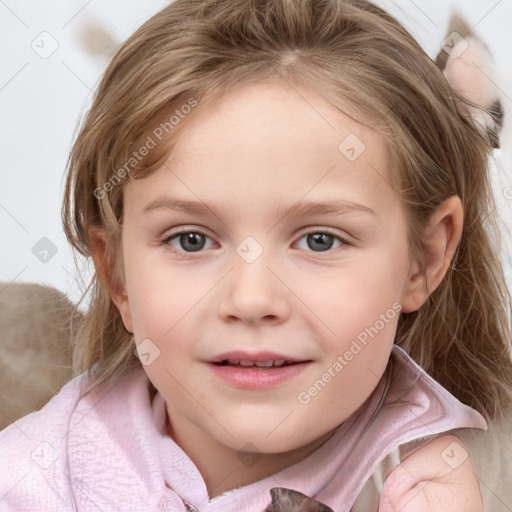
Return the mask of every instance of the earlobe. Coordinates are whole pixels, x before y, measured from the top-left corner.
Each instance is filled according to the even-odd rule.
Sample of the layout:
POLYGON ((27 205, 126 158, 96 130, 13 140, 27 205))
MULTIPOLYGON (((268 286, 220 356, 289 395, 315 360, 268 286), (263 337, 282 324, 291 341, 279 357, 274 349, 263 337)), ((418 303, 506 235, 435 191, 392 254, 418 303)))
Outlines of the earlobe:
POLYGON ((134 330, 129 299, 126 292, 121 292, 121 299, 117 295, 115 299, 111 292, 112 299, 119 311, 126 329, 129 332, 133 334, 134 330))
POLYGON ((91 249, 91 253, 97 274, 104 286, 108 288, 111 299, 114 303, 119 311, 126 329, 133 334, 133 325, 129 300, 123 284, 115 274, 113 262, 108 258, 109 252, 107 237, 104 229, 99 227, 94 227, 89 230, 89 234, 91 249))
POLYGON ((462 234, 463 222, 463 209, 459 196, 451 196, 442 203, 431 217, 425 231, 423 239, 423 253, 424 265, 422 269, 416 261, 411 266, 402 302, 402 311, 406 313, 418 310, 440 283, 444 277, 452 261, 462 234))

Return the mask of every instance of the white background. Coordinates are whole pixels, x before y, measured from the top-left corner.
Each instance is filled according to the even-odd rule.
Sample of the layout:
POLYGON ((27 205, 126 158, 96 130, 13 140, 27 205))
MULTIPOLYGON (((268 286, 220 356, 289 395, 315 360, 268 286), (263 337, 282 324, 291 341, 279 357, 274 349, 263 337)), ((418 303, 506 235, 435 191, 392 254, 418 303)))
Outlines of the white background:
MULTIPOLYGON (((107 0, 57 1, 0 0, 0 244, 0 282, 0 290, 9 282, 34 282, 52 285, 66 293, 76 302, 81 294, 80 276, 87 281, 88 271, 76 272, 72 255, 62 231, 60 216, 65 165, 79 117, 87 110, 94 89, 107 63, 104 57, 90 55, 79 41, 80 32, 86 24, 104 25, 120 44, 148 18, 168 3, 164 1, 107 0), (30 47, 42 32, 48 32, 58 44, 57 50, 47 59, 43 59, 30 47), (58 252, 44 264, 32 252, 33 246, 43 237, 50 239, 58 252)), ((456 7, 462 13, 478 35, 485 40, 494 55, 496 66, 496 83, 501 90, 506 120, 501 150, 496 151, 493 173, 500 214, 510 226, 512 219, 512 201, 505 198, 503 189, 512 184, 512 75, 510 52, 512 45, 512 0, 473 0, 469 1, 423 0, 394 2, 381 0, 379 4, 397 16, 412 33, 430 56, 434 58, 446 33, 449 16, 456 7)), ((508 282, 512 283, 512 266, 508 257, 504 256, 508 282)))

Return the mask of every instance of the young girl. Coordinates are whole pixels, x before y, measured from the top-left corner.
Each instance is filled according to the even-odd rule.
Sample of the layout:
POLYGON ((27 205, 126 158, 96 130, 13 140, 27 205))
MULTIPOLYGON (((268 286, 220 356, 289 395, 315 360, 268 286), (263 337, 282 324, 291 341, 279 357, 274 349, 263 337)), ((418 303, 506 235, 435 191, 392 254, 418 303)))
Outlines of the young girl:
POLYGON ((508 497, 480 471, 472 457, 510 405, 512 382, 506 291, 494 246, 493 204, 486 170, 491 144, 471 123, 467 104, 450 86, 440 70, 396 20, 371 3, 360 0, 177 0, 143 25, 114 55, 71 152, 63 215, 66 234, 77 251, 94 260, 96 272, 91 289, 89 309, 74 350, 77 375, 44 408, 19 420, 0 434, 0 510, 329 511, 490 511, 495 496, 506 505, 508 497))

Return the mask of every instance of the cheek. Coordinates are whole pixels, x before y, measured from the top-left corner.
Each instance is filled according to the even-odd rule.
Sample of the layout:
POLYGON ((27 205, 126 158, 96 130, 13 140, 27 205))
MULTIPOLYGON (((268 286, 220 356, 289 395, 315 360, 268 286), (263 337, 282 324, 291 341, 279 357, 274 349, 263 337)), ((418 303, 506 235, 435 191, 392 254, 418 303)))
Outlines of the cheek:
MULTIPOLYGON (((356 264, 348 266, 338 272, 332 272, 323 279, 317 281, 316 286, 310 286, 299 291, 306 304, 329 329, 327 331, 331 337, 341 337, 345 339, 355 337, 364 329, 373 325, 384 315, 388 314, 387 320, 396 318, 395 312, 401 300, 401 293, 404 283, 401 273, 390 264, 381 260, 378 264, 372 257, 367 264, 356 264)), ((388 331, 389 324, 385 323, 388 331)))
POLYGON ((317 372, 305 384, 296 396, 301 404, 306 404, 305 410, 313 417, 323 416, 325 424, 332 428, 343 421, 358 408, 371 395, 385 371, 393 345, 401 307, 398 302, 391 302, 390 296, 383 302, 374 297, 371 303, 367 297, 356 300, 347 298, 340 302, 339 308, 331 310, 331 316, 325 315, 325 320, 336 333, 325 337, 323 344, 325 356, 317 372))
POLYGON ((126 277, 129 284, 130 307, 133 320, 135 338, 137 343, 146 338, 155 340, 163 351, 167 344, 174 343, 178 340, 185 341, 193 336, 194 330, 194 324, 193 320, 207 303, 206 297, 213 284, 213 280, 200 279, 184 269, 176 267, 172 268, 161 261, 150 257, 145 263, 143 258, 134 259, 126 267, 126 277))
POLYGON ((368 265, 358 263, 323 281, 324 286, 311 288, 308 297, 308 306, 317 316, 310 317, 317 327, 321 325, 324 335, 321 343, 327 356, 322 370, 336 375, 329 387, 332 391, 323 395, 327 401, 327 395, 335 397, 338 392, 351 388, 352 382, 359 391, 358 397, 346 397, 349 401, 353 399, 356 407, 358 399, 370 393, 385 369, 394 341, 401 308, 401 290, 403 283, 400 270, 403 266, 403 262, 398 263, 381 256, 380 260, 373 257, 369 259, 368 265))
POLYGON ((137 286, 130 302, 134 326, 134 332, 136 340, 147 338, 158 340, 164 340, 173 336, 186 321, 186 315, 198 301, 197 295, 190 290, 182 291, 175 282, 173 286, 160 282, 154 282, 148 281, 137 286))

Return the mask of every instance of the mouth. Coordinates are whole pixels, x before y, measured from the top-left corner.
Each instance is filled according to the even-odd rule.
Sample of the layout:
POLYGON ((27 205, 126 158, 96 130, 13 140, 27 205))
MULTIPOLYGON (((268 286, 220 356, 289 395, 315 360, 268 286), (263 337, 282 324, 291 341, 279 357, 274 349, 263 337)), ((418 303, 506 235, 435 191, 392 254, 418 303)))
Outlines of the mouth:
POLYGON ((289 366, 294 365, 299 363, 291 360, 285 360, 281 359, 279 360, 257 361, 243 360, 229 359, 225 359, 219 362, 213 363, 218 366, 227 366, 243 368, 262 369, 267 369, 280 368, 285 366, 289 366))
POLYGON ((312 360, 300 359, 287 355, 270 352, 248 353, 244 351, 237 351, 218 355, 208 361, 215 375, 225 382, 235 387, 255 390, 274 387, 283 384, 301 373, 308 367, 312 360))
POLYGON ((231 366, 247 368, 264 369, 280 368, 284 366, 288 366, 304 362, 310 362, 310 360, 303 359, 294 357, 290 355, 281 354, 268 351, 262 351, 255 353, 251 353, 246 351, 238 350, 223 353, 211 358, 208 362, 221 366, 231 366))

